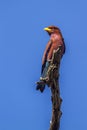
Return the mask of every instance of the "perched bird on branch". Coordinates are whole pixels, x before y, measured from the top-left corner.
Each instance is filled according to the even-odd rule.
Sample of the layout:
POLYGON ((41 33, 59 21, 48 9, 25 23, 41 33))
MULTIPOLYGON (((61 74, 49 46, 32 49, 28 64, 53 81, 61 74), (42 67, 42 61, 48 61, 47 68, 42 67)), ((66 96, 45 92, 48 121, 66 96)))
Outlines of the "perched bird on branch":
POLYGON ((59 28, 55 26, 49 26, 43 29, 49 34, 50 38, 50 39, 47 44, 42 58, 42 64, 41 75, 40 80, 37 85, 36 90, 41 90, 39 91, 43 92, 45 87, 45 82, 49 80, 50 77, 48 77, 47 72, 50 65, 50 62, 52 58, 54 50, 57 50, 59 47, 59 50, 62 50, 60 52, 61 58, 65 52, 65 46, 63 37, 61 32, 59 28))

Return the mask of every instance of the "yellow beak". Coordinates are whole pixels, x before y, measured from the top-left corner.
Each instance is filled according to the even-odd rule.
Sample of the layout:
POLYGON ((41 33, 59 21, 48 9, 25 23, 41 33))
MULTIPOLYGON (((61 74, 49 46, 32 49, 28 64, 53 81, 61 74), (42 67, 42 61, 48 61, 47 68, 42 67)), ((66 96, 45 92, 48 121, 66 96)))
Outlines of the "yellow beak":
POLYGON ((48 28, 44 28, 44 30, 50 32, 51 30, 51 29, 47 27, 48 28))

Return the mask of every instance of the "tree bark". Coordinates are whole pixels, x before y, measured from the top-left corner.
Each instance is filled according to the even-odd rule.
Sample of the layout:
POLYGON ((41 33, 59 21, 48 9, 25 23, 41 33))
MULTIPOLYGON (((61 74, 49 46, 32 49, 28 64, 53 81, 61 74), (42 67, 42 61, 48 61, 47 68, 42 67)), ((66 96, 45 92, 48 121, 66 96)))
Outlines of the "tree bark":
POLYGON ((45 81, 41 82, 37 82, 37 84, 46 85, 46 84, 50 87, 52 95, 51 97, 52 103, 52 118, 50 122, 50 129, 48 130, 59 130, 60 124, 60 118, 62 114, 62 112, 60 110, 62 99, 60 96, 59 81, 59 74, 60 62, 62 57, 61 52, 61 48, 58 48, 57 50, 53 52, 52 61, 51 59, 50 64, 48 68, 47 73, 48 80, 44 82, 45 81))
POLYGON ((60 97, 59 87, 58 83, 54 80, 54 81, 51 87, 52 97, 51 96, 52 104, 52 119, 50 123, 50 130, 59 130, 60 124, 60 119, 62 112, 61 113, 60 108, 62 100, 60 97))
POLYGON ((48 130, 59 130, 60 126, 60 118, 62 114, 62 112, 60 110, 62 99, 60 96, 59 81, 59 70, 61 57, 60 53, 61 49, 60 51, 59 49, 53 53, 52 62, 51 60, 50 66, 48 70, 49 80, 48 85, 51 89, 52 97, 51 95, 52 107, 52 118, 50 122, 50 129, 48 130))

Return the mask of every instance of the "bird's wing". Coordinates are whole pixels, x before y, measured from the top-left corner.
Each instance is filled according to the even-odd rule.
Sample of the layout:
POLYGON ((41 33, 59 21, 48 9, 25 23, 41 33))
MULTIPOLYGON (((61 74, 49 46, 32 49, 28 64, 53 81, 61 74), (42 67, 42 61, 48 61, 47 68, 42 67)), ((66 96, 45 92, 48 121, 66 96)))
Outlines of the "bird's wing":
POLYGON ((49 51, 52 44, 52 41, 51 40, 49 41, 48 42, 45 49, 42 59, 42 66, 41 73, 42 73, 45 67, 45 66, 47 59, 47 55, 49 51))
POLYGON ((64 54, 66 50, 65 42, 63 39, 64 50, 64 54))

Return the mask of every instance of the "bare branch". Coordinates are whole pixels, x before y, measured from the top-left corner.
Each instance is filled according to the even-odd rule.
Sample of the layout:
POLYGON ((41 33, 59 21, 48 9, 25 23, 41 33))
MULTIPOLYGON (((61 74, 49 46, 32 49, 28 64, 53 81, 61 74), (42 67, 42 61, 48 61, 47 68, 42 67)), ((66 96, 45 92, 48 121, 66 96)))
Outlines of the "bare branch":
POLYGON ((48 70, 49 80, 48 85, 50 86, 52 95, 51 97, 52 103, 52 118, 50 122, 50 130, 59 130, 60 124, 60 118, 62 114, 62 112, 60 110, 62 100, 60 96, 59 83, 59 70, 61 57, 60 52, 61 50, 58 49, 58 50, 54 52, 50 66, 48 70))

